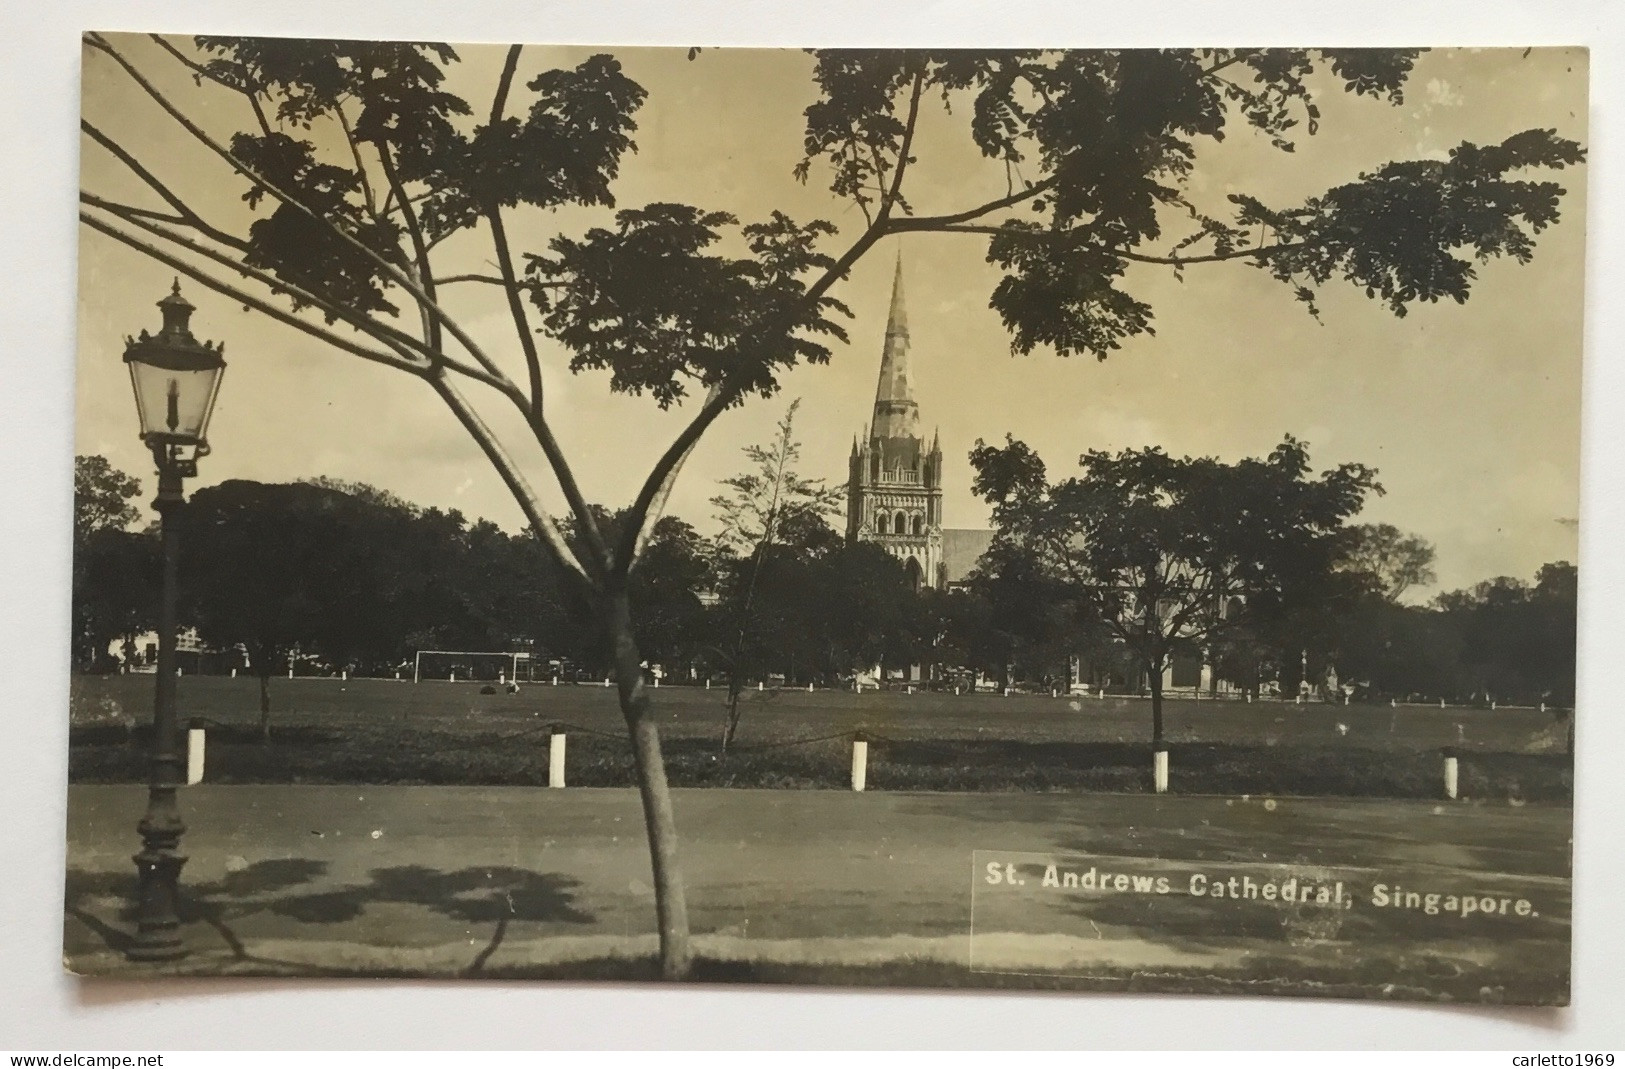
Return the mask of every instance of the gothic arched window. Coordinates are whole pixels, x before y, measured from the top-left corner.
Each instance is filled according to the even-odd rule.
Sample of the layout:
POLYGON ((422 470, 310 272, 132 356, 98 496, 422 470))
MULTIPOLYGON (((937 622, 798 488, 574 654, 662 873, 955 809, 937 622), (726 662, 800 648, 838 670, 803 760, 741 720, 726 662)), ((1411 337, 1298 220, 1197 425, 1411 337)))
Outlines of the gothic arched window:
POLYGON ((876 514, 875 527, 877 533, 882 534, 888 533, 888 514, 884 512, 880 512, 876 514))
POLYGON ((913 535, 924 535, 924 519, 922 515, 917 514, 913 517, 912 530, 913 535))
POLYGON ((908 530, 906 514, 900 510, 896 514, 894 531, 899 534, 906 534, 908 530))

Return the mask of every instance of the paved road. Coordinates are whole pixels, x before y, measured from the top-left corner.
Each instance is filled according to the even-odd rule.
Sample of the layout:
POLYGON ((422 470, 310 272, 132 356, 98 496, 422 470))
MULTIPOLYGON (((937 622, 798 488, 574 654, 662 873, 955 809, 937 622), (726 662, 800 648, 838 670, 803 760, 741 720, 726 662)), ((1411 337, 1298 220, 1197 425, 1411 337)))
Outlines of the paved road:
MULTIPOLYGON (((1072 972, 1118 968, 1243 969, 1285 956, 1309 970, 1347 968, 1350 947, 1399 959, 1423 950, 1455 970, 1567 969, 1570 810, 1557 807, 1448 806, 1388 801, 1226 799, 1127 795, 943 794, 698 790, 675 792, 693 925, 702 953, 759 960, 867 963, 905 959, 1072 972), (1215 902, 1185 893, 1195 872, 1221 884, 1226 878, 1343 880, 1354 907, 1342 913, 1258 902, 1215 902), (1375 882, 1528 901, 1535 916, 1449 917, 1369 904, 1375 882), (1091 865, 1170 878, 1171 896, 1038 893, 1049 860, 1080 871, 1091 865), (987 886, 989 861, 1031 877, 1016 885, 987 886), (977 949, 971 946, 973 883, 977 891, 977 949)), ((623 790, 504 788, 201 786, 183 791, 194 970, 313 972, 325 968, 418 970, 438 973, 648 953, 654 914, 637 794, 623 790)), ((125 786, 70 787, 67 959, 79 971, 118 970, 142 791, 125 786)))

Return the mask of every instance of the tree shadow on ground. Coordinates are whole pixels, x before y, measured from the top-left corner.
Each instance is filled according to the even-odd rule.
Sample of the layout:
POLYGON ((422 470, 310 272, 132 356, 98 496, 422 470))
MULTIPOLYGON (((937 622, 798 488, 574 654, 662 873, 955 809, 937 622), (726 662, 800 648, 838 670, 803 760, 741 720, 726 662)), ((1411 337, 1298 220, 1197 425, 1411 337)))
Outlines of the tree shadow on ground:
MULTIPOLYGON (((340 924, 359 918, 371 904, 414 905, 466 924, 493 924, 492 936, 464 970, 477 974, 501 944, 512 921, 588 924, 595 918, 572 903, 579 880, 507 866, 470 867, 447 873, 413 864, 370 870, 367 882, 302 893, 294 890, 325 875, 328 863, 299 857, 258 861, 212 882, 183 885, 179 912, 182 923, 204 922, 220 936, 238 961, 313 970, 304 964, 271 960, 253 954, 232 927, 242 919, 266 914, 314 925, 340 924)), ((132 941, 136 875, 68 869, 66 885, 66 913, 96 934, 110 950, 123 953, 132 941), (122 899, 112 924, 94 911, 95 899, 122 899)))

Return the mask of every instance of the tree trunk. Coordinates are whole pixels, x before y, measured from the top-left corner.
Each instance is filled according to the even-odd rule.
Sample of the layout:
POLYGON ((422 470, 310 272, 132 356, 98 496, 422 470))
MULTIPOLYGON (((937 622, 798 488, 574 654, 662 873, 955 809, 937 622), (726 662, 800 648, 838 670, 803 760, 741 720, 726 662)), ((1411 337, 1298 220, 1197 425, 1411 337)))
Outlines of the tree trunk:
POLYGON ((270 673, 262 672, 259 676, 260 732, 262 742, 267 743, 271 740, 271 703, 269 687, 270 673))
POLYGON ((1153 751, 1165 749, 1163 715, 1163 698, 1162 667, 1153 659, 1147 659, 1147 680, 1152 708, 1153 730, 1153 751))
POLYGON ((659 934, 662 978, 670 980, 685 979, 690 969, 692 957, 686 901, 679 860, 676 823, 661 750, 658 726, 650 714, 650 700, 643 683, 640 657, 631 625, 629 601, 624 589, 606 595, 605 612, 621 708, 631 737, 650 850, 659 934))
POLYGON ((722 745, 722 752, 725 756, 736 737, 738 724, 741 718, 740 702, 743 685, 743 681, 736 662, 734 668, 730 670, 728 679, 727 720, 722 745))

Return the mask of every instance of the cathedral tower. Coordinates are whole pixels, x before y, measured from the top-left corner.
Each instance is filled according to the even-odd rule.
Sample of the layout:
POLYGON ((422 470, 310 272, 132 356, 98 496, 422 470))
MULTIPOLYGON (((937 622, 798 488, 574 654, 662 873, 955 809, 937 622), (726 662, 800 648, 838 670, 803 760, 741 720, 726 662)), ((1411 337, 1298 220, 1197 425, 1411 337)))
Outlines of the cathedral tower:
POLYGON ((900 253, 898 258, 871 425, 861 439, 855 439, 850 457, 847 508, 847 538, 875 542, 906 564, 918 585, 941 588, 945 583, 943 563, 942 454, 935 433, 928 447, 923 437, 918 402, 914 399, 900 253))

